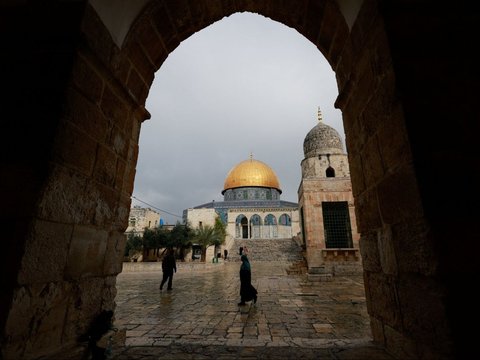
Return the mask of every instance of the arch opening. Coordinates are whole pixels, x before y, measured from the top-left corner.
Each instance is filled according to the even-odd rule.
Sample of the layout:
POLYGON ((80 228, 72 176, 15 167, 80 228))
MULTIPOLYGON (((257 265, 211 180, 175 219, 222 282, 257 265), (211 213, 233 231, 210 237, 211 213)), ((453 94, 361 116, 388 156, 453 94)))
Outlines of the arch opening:
MULTIPOLYGON (((25 109, 26 118, 41 119, 33 129, 10 124, 6 148, 19 149, 15 139, 22 138, 26 153, 37 154, 33 160, 16 154, 7 164, 6 185, 9 204, 19 203, 8 216, 16 226, 7 230, 8 260, 3 267, 6 287, 1 299, 2 354, 41 357, 65 348, 87 329, 90 321, 102 310, 114 308, 115 279, 121 268, 122 251, 135 175, 138 139, 141 123, 150 116, 143 106, 156 70, 179 44, 190 35, 210 24, 237 11, 257 12, 296 29, 318 47, 335 70, 340 94, 335 105, 343 110, 356 198, 360 200, 360 230, 363 235, 364 270, 374 338, 385 345, 403 343, 411 345, 401 349, 389 348, 401 358, 430 354, 448 355, 454 340, 459 341, 458 322, 452 328, 447 314, 462 314, 456 293, 463 294, 461 286, 451 284, 438 269, 456 271, 457 252, 449 252, 448 231, 443 234, 441 211, 447 209, 446 204, 436 207, 434 199, 439 188, 434 173, 444 165, 436 163, 442 156, 428 149, 448 138, 439 129, 425 144, 411 143, 423 135, 417 121, 443 99, 436 91, 429 91, 423 108, 416 103, 418 92, 413 84, 420 83, 426 90, 435 88, 428 80, 425 62, 413 76, 407 71, 420 63, 405 54, 398 26, 411 14, 422 20, 417 4, 399 13, 394 11, 399 4, 388 4, 379 9, 375 1, 361 7, 354 24, 351 17, 346 25, 336 2, 311 0, 302 7, 286 2, 269 6, 262 2, 207 2, 198 7, 188 1, 177 3, 155 1, 147 2, 119 49, 92 5, 76 2, 43 9, 38 6, 44 20, 54 19, 63 36, 56 36, 53 26, 43 30, 31 17, 22 19, 21 12, 34 13, 29 3, 7 10, 8 26, 19 20, 25 30, 18 34, 8 33, 15 41, 6 42, 10 74, 6 79, 12 94, 32 92, 28 100, 12 99, 11 109, 25 109), (41 75, 32 74, 32 84, 48 83, 52 95, 47 102, 42 89, 25 81, 25 67, 35 68, 40 48, 44 59, 52 60, 41 75), (18 60, 17 44, 32 44, 23 40, 30 30, 38 44, 27 49, 28 57, 18 60), (41 286, 50 301, 42 302, 36 290, 41 286), (433 171, 418 168, 423 163, 432 163, 433 171), (447 247, 434 248, 431 238, 447 247), (406 94, 399 103, 398 92, 406 94), (34 330, 28 324, 40 324, 34 330), (458 336, 452 340, 451 330, 458 336), (405 251, 410 245, 415 251, 405 251)), ((436 41, 424 48, 419 45, 431 35, 438 36, 437 29, 413 21, 410 40, 434 59, 436 41)), ((460 20, 439 11, 442 20, 454 20, 456 27, 448 27, 455 34, 462 34, 460 20)), ((445 113, 431 112, 445 117, 455 113, 451 105, 445 113)), ((443 58, 439 66, 452 64, 443 58)), ((474 102, 466 99, 466 110, 474 102)), ((468 244, 472 236, 465 232, 468 244)), ((462 66, 462 58, 454 63, 462 66)))

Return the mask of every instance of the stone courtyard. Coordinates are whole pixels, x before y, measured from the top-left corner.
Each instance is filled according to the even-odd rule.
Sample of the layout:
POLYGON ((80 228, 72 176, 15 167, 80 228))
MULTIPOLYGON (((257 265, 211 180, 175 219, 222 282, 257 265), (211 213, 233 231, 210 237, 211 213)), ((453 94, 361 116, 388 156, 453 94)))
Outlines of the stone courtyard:
POLYGON ((130 359, 281 359, 297 358, 322 359, 393 359, 371 341, 371 332, 366 307, 362 275, 336 276, 329 281, 310 282, 305 274, 288 275, 287 270, 292 263, 284 261, 270 262, 252 262, 252 282, 259 292, 257 304, 239 307, 239 262, 221 262, 217 263, 178 263, 178 270, 173 279, 173 291, 159 290, 161 271, 160 263, 124 264, 124 270, 117 278, 116 317, 115 328, 126 329, 126 347, 114 347, 112 357, 119 360, 130 359))

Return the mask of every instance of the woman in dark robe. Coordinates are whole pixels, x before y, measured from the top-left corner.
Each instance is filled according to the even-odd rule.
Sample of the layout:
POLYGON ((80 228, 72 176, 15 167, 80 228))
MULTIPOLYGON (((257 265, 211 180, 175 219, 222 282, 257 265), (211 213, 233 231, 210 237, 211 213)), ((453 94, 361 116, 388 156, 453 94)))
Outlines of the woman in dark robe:
POLYGON ((241 256, 242 263, 240 269, 240 290, 241 302, 237 305, 246 305, 245 301, 251 301, 252 299, 255 304, 257 300, 257 291, 251 283, 251 267, 248 259, 245 254, 241 256))

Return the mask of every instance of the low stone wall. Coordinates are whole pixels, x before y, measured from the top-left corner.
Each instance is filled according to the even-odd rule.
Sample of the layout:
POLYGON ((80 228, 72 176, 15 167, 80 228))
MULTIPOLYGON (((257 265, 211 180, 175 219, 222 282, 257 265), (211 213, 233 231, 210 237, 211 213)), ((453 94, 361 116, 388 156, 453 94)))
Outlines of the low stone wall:
MULTIPOLYGON (((161 262, 123 262, 122 273, 135 272, 162 272, 161 262)), ((223 265, 224 263, 222 259, 218 259, 218 263, 212 263, 211 261, 203 263, 198 261, 192 262, 177 262, 177 271, 186 270, 192 270, 199 269, 197 270, 216 268, 223 265)))

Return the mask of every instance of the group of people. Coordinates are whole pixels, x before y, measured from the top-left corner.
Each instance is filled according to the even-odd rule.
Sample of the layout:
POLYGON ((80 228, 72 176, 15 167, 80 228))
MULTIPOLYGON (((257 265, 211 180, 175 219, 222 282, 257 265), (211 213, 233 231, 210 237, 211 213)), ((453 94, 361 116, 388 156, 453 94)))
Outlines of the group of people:
MULTIPOLYGON (((257 301, 257 296, 258 292, 251 282, 251 266, 247 254, 248 252, 245 245, 245 247, 240 247, 239 253, 241 257, 241 263, 239 275, 240 279, 240 297, 241 301, 237 304, 240 306, 246 305, 246 302, 253 301, 254 305, 257 301)), ((163 277, 159 287, 161 291, 166 282, 167 284, 167 290, 172 291, 173 275, 177 270, 174 252, 174 249, 168 249, 166 254, 163 258, 162 263, 162 267, 163 277)), ((226 259, 228 253, 226 249, 224 255, 226 259)))

